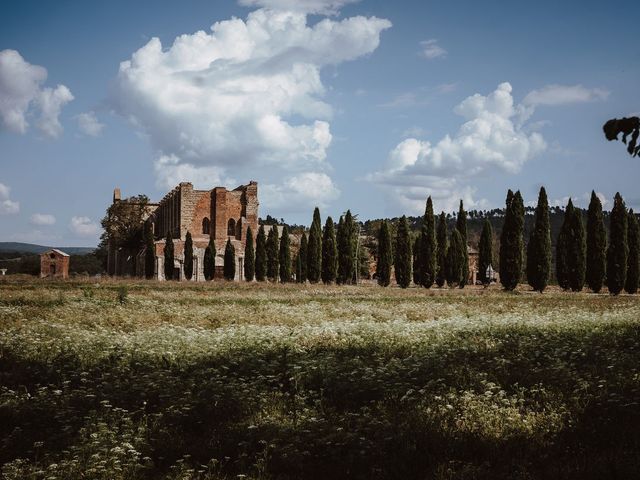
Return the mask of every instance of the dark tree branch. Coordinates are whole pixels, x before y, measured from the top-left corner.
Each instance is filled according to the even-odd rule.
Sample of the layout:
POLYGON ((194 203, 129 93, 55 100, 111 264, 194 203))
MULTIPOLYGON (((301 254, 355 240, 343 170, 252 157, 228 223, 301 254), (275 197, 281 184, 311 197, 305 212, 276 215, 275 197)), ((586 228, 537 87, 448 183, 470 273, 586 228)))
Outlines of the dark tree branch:
POLYGON ((635 156, 640 155, 640 145, 638 145, 638 138, 640 134, 640 118, 636 117, 625 118, 618 119, 612 119, 604 123, 603 130, 608 141, 618 140, 618 135, 622 132, 622 139, 623 143, 627 144, 627 140, 628 134, 632 136, 627 146, 627 150, 630 155, 635 156))

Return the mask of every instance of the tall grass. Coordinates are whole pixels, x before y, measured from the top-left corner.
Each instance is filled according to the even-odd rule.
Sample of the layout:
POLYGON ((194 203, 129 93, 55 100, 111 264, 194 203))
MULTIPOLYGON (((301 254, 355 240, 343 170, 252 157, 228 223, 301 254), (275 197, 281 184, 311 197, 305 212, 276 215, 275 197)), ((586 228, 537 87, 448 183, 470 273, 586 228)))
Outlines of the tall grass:
POLYGON ((347 479, 632 478, 640 469, 640 303, 635 297, 555 294, 509 296, 496 291, 468 292, 388 289, 238 285, 170 286, 149 282, 82 284, 35 284, 22 289, 0 286, 0 458, 4 478, 193 479, 347 479), (120 287, 127 287, 126 303, 117 296, 120 287))

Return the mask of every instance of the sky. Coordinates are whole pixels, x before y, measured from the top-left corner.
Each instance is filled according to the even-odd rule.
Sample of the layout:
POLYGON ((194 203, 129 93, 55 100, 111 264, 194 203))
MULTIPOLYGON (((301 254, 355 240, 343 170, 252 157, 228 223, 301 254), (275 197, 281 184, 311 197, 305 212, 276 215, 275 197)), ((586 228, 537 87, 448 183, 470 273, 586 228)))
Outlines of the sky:
POLYGON ((259 184, 260 213, 300 224, 310 224, 314 205, 335 219, 349 208, 361 219, 423 214, 426 198, 431 194, 436 210, 454 211, 462 198, 467 209, 501 208, 508 188, 521 191, 526 202, 534 206, 540 186, 545 185, 552 204, 564 205, 569 197, 585 208, 594 189, 609 209, 618 190, 631 208, 640 209, 640 159, 628 156, 621 142, 607 143, 600 128, 607 119, 640 113, 640 52, 637 39, 638 1, 619 1, 611 8, 604 2, 510 1, 463 2, 344 0, 243 0, 103 2, 4 0, 0 20, 0 241, 20 241, 59 246, 92 246, 98 244, 101 220, 117 186, 125 197, 144 193, 155 202, 180 181, 191 181, 196 188, 235 187, 255 179, 259 184))

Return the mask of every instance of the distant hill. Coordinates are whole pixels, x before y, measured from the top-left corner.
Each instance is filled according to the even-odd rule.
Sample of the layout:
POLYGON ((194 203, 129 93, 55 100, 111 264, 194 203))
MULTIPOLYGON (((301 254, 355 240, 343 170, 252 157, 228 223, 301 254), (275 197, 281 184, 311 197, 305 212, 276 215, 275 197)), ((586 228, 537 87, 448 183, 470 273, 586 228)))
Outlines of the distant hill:
POLYGON ((22 254, 26 253, 31 254, 39 254, 52 248, 56 248, 70 254, 86 254, 94 251, 96 247, 54 247, 18 242, 0 242, 0 253, 5 253, 14 252, 22 254))

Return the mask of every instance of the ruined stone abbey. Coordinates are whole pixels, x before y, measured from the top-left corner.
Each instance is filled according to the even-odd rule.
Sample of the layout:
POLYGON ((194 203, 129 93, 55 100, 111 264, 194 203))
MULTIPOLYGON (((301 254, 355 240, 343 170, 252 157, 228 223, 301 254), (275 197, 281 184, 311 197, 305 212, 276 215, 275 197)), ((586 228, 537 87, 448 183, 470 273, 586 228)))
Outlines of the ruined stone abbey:
MULTIPOLYGON (((203 264, 205 250, 212 236, 215 242, 216 252, 215 262, 216 270, 215 277, 222 277, 224 249, 228 239, 232 242, 236 253, 236 279, 240 280, 243 270, 244 252, 248 226, 252 229, 254 239, 258 229, 258 201, 257 182, 252 181, 231 191, 221 186, 208 190, 195 190, 191 183, 182 182, 163 197, 160 202, 147 204, 147 217, 145 221, 151 224, 155 240, 155 261, 154 278, 164 280, 164 249, 167 232, 171 232, 174 243, 174 279, 184 279, 184 246, 187 232, 191 233, 193 241, 194 260, 192 281, 204 281, 203 264)), ((145 249, 134 253, 114 246, 108 246, 108 273, 115 275, 129 275, 144 276, 144 261, 145 249)), ((114 189, 113 203, 122 201, 119 189, 114 189)))

